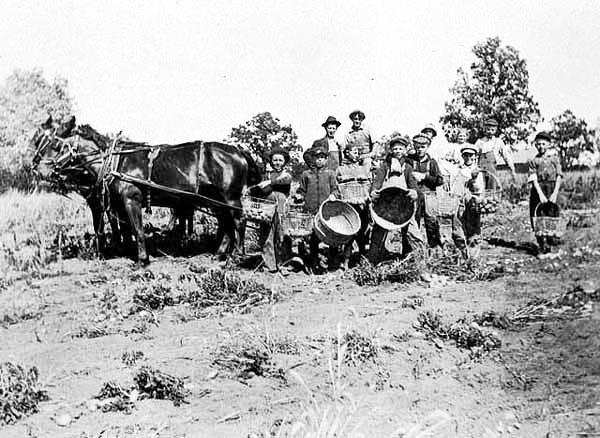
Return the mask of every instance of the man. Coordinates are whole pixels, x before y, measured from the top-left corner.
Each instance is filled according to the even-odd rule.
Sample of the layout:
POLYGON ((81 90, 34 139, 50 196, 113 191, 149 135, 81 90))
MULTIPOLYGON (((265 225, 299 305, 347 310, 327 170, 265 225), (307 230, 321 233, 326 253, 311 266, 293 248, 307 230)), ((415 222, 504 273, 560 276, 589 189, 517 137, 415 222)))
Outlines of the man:
MULTIPOLYGON (((498 135, 498 121, 493 118, 488 118, 484 124, 484 136, 476 141, 475 147, 479 152, 479 168, 488 173, 496 177, 497 156, 501 155, 506 162, 511 171, 512 177, 514 181, 516 178, 515 168, 510 154, 509 149, 502 139, 498 135)), ((496 184, 495 178, 486 176, 486 189, 496 189, 496 184)))
POLYGON ((335 134, 341 123, 333 116, 328 116, 325 122, 321 126, 326 130, 326 136, 313 142, 312 148, 321 148, 328 152, 328 168, 335 173, 341 162, 341 147, 335 138, 335 134))
POLYGON ((360 153, 360 159, 364 168, 369 172, 371 171, 371 167, 373 154, 373 142, 369 130, 362 125, 365 118, 365 113, 359 110, 355 110, 350 113, 349 117, 352 122, 352 127, 348 133, 346 133, 344 140, 344 146, 350 144, 357 145, 360 153))

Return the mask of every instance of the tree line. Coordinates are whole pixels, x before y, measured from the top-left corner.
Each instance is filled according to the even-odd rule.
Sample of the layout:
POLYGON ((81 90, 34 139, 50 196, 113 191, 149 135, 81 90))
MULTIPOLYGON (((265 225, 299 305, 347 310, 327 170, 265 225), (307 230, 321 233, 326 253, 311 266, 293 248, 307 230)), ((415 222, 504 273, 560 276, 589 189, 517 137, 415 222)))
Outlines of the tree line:
MULTIPOLYGON (((498 120, 501 136, 507 144, 512 145, 527 140, 542 120, 538 104, 529 91, 529 75, 526 62, 515 48, 502 44, 497 36, 476 44, 472 50, 475 60, 467 70, 459 67, 456 81, 450 89, 451 99, 444 104, 444 114, 439 118, 448 141, 455 141, 455 136, 459 129, 466 129, 472 142, 480 136, 484 120, 492 116, 498 120)), ((50 81, 45 78, 42 69, 36 68, 30 71, 16 69, 0 88, 0 192, 12 188, 31 190, 36 183, 30 167, 32 151, 28 150, 29 140, 37 127, 50 115, 57 121, 62 121, 74 113, 75 102, 69 91, 67 78, 58 77, 50 81)), ((291 152, 293 173, 299 175, 303 166, 298 138, 291 125, 282 125, 279 119, 268 112, 261 112, 233 129, 225 141, 246 148, 258 158, 265 157, 272 148, 281 147, 291 152)), ((567 109, 550 120, 551 134, 557 143, 564 170, 572 168, 580 154, 586 150, 596 151, 599 145, 594 144, 595 131, 583 120, 567 109)), ((389 136, 380 138, 381 144, 389 136)))

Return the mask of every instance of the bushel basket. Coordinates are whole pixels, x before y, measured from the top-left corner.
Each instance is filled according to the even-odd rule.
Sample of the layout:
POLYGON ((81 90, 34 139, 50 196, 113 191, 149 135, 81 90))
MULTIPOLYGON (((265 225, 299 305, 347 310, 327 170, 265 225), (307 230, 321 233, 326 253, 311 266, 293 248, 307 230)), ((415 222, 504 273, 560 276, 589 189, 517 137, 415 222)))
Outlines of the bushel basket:
POLYGON ((486 188, 484 189, 479 201, 476 206, 477 211, 482 214, 490 214, 496 212, 501 201, 503 192, 499 179, 492 173, 485 170, 481 170, 484 175, 484 183, 486 188), (488 178, 494 182, 494 188, 487 188, 487 184, 488 178))
POLYGON ((437 217, 453 217, 457 212, 459 207, 460 201, 459 197, 449 192, 442 190, 443 191, 427 192, 424 193, 426 211, 429 215, 437 217))
POLYGON ((314 230, 318 238, 325 243, 331 246, 339 246, 344 244, 351 240, 353 236, 357 234, 360 229, 361 223, 360 217, 356 210, 349 204, 343 201, 335 200, 331 201, 326 201, 322 203, 317 214, 314 219, 314 230))
POLYGON ((252 197, 248 195, 243 195, 241 200, 244 216, 249 220, 257 222, 271 222, 275 213, 277 206, 277 202, 268 199, 252 197))
POLYGON ((297 205, 287 205, 286 210, 281 219, 283 234, 292 237, 302 237, 310 235, 313 230, 313 222, 314 216, 303 211, 303 204, 297 205))
POLYGON ((534 234, 538 237, 542 237, 561 238, 566 231, 568 222, 567 218, 559 216, 555 217, 538 215, 538 210, 543 204, 539 203, 534 212, 533 222, 534 234))
POLYGON ((401 228, 406 225, 411 220, 415 213, 416 208, 415 203, 408 195, 408 191, 402 188, 394 186, 389 186, 379 190, 379 198, 371 204, 370 208, 371 216, 376 224, 387 230, 393 230, 401 228))
POLYGON ((342 200, 351 204, 364 204, 369 198, 369 193, 370 185, 368 182, 353 181, 337 184, 341 195, 342 200))

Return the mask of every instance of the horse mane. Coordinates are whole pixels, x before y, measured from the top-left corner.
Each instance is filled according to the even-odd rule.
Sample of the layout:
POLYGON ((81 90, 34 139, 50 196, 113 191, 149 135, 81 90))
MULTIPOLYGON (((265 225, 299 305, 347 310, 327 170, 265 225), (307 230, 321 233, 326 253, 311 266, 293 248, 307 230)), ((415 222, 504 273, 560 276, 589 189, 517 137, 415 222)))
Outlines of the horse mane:
POLYGON ((110 138, 106 136, 101 134, 89 125, 85 124, 86 125, 79 125, 77 129, 77 133, 83 138, 89 140, 93 142, 102 150, 107 150, 111 142, 110 138))

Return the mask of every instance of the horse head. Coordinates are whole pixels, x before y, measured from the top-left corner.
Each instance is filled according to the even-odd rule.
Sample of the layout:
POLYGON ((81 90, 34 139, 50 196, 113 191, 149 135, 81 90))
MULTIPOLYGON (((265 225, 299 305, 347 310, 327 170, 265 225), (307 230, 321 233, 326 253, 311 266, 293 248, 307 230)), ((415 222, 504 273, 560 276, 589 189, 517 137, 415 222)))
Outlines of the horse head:
POLYGON ((95 155, 100 155, 100 149, 91 141, 81 139, 74 133, 75 123, 75 118, 73 117, 63 124, 57 124, 52 121, 52 116, 37 129, 30 143, 35 152, 32 161, 34 171, 38 173, 43 180, 63 181, 70 176, 69 172, 90 162, 89 157, 95 155))

